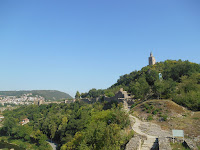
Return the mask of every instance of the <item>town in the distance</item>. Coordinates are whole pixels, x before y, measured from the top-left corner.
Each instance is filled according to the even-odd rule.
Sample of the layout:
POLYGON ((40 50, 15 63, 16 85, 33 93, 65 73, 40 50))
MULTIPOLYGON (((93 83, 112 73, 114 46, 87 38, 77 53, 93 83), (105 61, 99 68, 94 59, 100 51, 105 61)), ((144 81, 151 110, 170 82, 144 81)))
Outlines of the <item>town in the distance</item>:
POLYGON ((28 90, 22 91, 0 91, 0 108, 2 108, 3 109, 12 107, 22 105, 29 105, 33 104, 37 105, 54 103, 58 103, 65 102, 69 100, 72 101, 73 99, 69 94, 55 90, 36 90, 26 91, 28 90))
POLYGON ((23 105, 36 104, 38 103, 39 105, 44 103, 45 99, 44 97, 36 95, 37 96, 33 96, 32 93, 27 93, 29 94, 25 94, 21 96, 1 96, 0 99, 0 103, 2 106, 11 104, 12 105, 23 105))

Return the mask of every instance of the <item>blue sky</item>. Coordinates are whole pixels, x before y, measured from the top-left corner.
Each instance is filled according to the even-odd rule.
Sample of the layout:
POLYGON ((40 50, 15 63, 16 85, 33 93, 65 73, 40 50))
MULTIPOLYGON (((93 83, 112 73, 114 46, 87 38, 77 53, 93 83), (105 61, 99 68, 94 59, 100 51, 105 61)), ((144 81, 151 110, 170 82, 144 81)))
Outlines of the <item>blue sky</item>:
POLYGON ((128 0, 124 1, 118 0, 79 0, 75 1, 61 0, 57 1, 51 0, 19 0, 15 1, 7 0, 2 0, 0 4, 0 61, 1 67, 0 90, 21 90, 44 89, 53 89, 63 91, 73 96, 77 90, 84 93, 92 88, 102 89, 107 88, 116 82, 120 75, 129 73, 135 70, 139 70, 148 64, 149 53, 152 51, 157 61, 163 61, 167 59, 179 60, 178 59, 191 61, 200 64, 200 0, 128 0))

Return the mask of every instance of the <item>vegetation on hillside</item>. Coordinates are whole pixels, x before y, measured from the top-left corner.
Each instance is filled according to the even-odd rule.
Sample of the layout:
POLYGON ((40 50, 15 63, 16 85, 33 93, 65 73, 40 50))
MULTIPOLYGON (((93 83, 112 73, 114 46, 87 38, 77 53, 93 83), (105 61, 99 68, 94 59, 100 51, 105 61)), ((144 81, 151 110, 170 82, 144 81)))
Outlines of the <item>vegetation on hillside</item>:
POLYGON ((114 149, 118 150, 123 149, 125 145, 129 140, 132 135, 132 131, 126 132, 126 128, 128 129, 130 123, 128 116, 122 109, 122 104, 113 103, 106 103, 84 104, 77 102, 69 104, 54 104, 35 106, 37 105, 22 106, 14 110, 10 111, 5 111, 4 114, 5 118, 4 125, 1 129, 1 135, 5 135, 9 136, 13 138, 32 143, 39 149, 43 150, 47 149, 46 145, 47 143, 45 142, 48 138, 58 143, 61 150, 74 150, 78 149, 91 150, 89 149, 96 150, 105 149, 110 150, 114 149), (20 125, 19 122, 26 117, 30 119, 29 123, 23 126, 20 125))
POLYGON ((130 112, 142 120, 145 119, 149 121, 151 121, 151 120, 155 123, 156 123, 162 127, 162 129, 170 130, 175 129, 184 130, 184 134, 188 137, 198 137, 200 134, 200 111, 193 112, 181 106, 170 100, 166 100, 162 99, 163 100, 151 100, 145 101, 133 107, 132 107, 130 112))
POLYGON ((102 95, 113 96, 121 87, 130 93, 134 95, 136 99, 144 100, 153 99, 171 99, 175 102, 192 110, 200 110, 200 65, 198 64, 192 63, 188 61, 180 61, 182 60, 175 61, 171 60, 167 60, 164 62, 159 62, 152 66, 148 66, 144 67, 139 71, 134 71, 129 74, 124 75, 119 78, 117 82, 109 88, 105 90, 99 90, 93 89, 86 93, 82 93, 80 97, 97 97, 102 95), (159 73, 162 73, 162 78, 159 79, 159 73))
POLYGON ((17 96, 17 97, 21 96, 25 94, 32 93, 33 96, 37 96, 36 95, 44 97, 47 100, 55 100, 68 99, 66 98, 70 99, 72 98, 69 94, 55 90, 32 90, 30 91, 0 91, 0 95, 3 96, 17 96))

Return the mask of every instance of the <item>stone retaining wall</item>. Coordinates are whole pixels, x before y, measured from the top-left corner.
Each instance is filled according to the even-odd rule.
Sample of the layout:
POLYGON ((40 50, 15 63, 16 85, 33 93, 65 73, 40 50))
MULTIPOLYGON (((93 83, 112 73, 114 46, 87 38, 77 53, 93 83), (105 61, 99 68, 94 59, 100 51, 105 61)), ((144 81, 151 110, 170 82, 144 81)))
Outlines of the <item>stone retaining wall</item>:
POLYGON ((139 136, 135 136, 132 138, 131 139, 126 146, 126 149, 124 150, 140 150, 141 144, 141 140, 139 136))
POLYGON ((185 139, 185 142, 190 149, 193 150, 198 150, 198 149, 195 143, 190 139, 185 139))
POLYGON ((172 150, 171 147, 169 140, 170 139, 168 139, 164 137, 160 137, 159 139, 158 137, 159 150, 172 150))

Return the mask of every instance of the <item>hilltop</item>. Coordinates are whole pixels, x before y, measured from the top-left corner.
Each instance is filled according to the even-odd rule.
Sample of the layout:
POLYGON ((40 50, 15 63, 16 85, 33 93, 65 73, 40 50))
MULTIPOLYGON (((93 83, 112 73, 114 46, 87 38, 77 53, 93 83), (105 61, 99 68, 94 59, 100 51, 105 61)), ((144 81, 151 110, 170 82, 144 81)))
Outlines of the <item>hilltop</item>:
POLYGON ((0 95, 3 96, 21 96, 25 94, 32 93, 33 96, 37 96, 35 95, 41 96, 45 98, 45 100, 56 100, 67 99, 71 99, 72 97, 68 94, 60 91, 54 90, 33 90, 27 91, 23 90, 25 91, 21 90, 23 91, 0 91, 0 95))
POLYGON ((88 93, 82 93, 81 96, 82 98, 87 97, 94 98, 99 96, 104 95, 111 97, 121 88, 122 88, 134 96, 135 99, 142 101, 153 99, 172 99, 176 103, 185 107, 191 110, 200 111, 200 64, 198 64, 187 61, 177 60, 179 61, 171 60, 167 60, 163 62, 159 62, 153 65, 149 65, 145 67, 138 71, 134 71, 129 74, 125 74, 118 79, 117 82, 107 89, 103 90, 101 89, 97 90, 92 88, 88 93))

